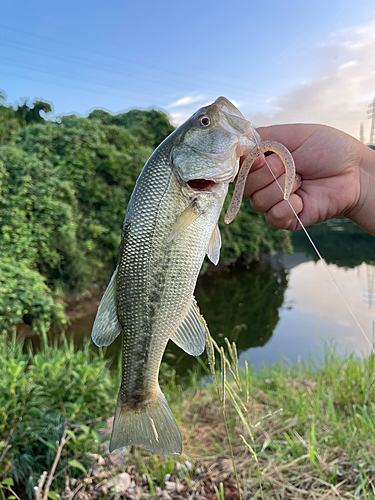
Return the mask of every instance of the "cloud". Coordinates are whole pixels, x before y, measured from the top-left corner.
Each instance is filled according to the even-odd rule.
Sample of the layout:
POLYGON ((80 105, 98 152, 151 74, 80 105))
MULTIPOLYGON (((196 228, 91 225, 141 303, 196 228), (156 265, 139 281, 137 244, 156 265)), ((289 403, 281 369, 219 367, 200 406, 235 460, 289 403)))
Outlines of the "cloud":
POLYGON ((194 97, 190 96, 186 96, 172 103, 167 106, 168 109, 175 108, 179 107, 184 109, 173 112, 172 110, 169 114, 173 125, 178 126, 184 122, 197 110, 197 106, 190 106, 200 101, 204 106, 205 102, 205 96, 196 96, 194 97))
POLYGON ((188 119, 192 114, 191 112, 187 112, 183 113, 182 112, 180 113, 171 113, 169 114, 171 122, 174 126, 178 126, 180 125, 188 119))
POLYGON ((369 120, 366 120, 367 109, 375 94, 375 19, 364 26, 359 26, 334 34, 329 42, 320 45, 317 49, 318 68, 315 77, 302 83, 287 94, 279 96, 271 96, 266 100, 271 110, 250 117, 253 124, 257 126, 277 123, 308 122, 323 123, 341 129, 352 135, 358 137, 361 122, 365 122, 366 140, 368 139, 369 120))
POLYGON ((198 96, 194 97, 190 96, 186 96, 168 105, 169 108, 175 107, 184 106, 201 101, 203 98, 202 96, 198 96))

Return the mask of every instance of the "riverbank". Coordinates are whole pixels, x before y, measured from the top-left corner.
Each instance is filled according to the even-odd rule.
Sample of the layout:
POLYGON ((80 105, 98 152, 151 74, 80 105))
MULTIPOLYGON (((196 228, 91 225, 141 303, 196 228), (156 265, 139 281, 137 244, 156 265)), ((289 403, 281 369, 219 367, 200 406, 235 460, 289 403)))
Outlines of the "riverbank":
POLYGON ((102 352, 94 353, 87 342, 81 350, 66 342, 59 347, 50 344, 44 335, 44 341, 38 352, 24 353, 20 342, 1 337, 0 358, 0 491, 4 498, 13 492, 21 498, 35 498, 35 489, 44 477, 38 497, 60 498, 176 498, 239 498, 228 439, 229 434, 237 474, 243 498, 292 499, 374 498, 375 444, 374 414, 375 392, 375 364, 373 356, 363 360, 353 355, 341 360, 328 346, 320 362, 312 361, 293 367, 281 362, 257 373, 252 369, 237 371, 235 351, 226 350, 227 377, 224 400, 222 375, 217 375, 219 384, 200 385, 193 376, 189 388, 177 382, 174 371, 162 366, 160 385, 169 401, 183 436, 184 453, 178 460, 160 459, 137 448, 124 452, 107 453, 108 440, 119 382, 118 372, 110 369, 110 360, 105 360, 102 352), (225 407, 225 424, 223 418, 223 403, 225 407))

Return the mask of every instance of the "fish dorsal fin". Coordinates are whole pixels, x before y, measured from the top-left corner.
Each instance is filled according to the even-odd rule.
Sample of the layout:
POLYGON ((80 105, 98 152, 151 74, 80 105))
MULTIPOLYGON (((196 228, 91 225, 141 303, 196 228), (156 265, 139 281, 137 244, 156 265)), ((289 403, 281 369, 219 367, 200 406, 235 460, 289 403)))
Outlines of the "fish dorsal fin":
POLYGON ((207 250, 207 255, 208 257, 214 265, 217 265, 219 261, 220 255, 221 241, 221 237, 219 228, 218 224, 217 224, 211 236, 207 250))
POLYGON ((94 343, 98 346, 109 346, 117 337, 121 331, 121 327, 117 317, 116 302, 115 303, 116 278, 118 269, 117 267, 106 290, 99 305, 91 336, 94 343))
POLYGON ((172 341, 187 353, 194 356, 198 356, 203 353, 205 346, 205 334, 202 322, 201 323, 199 312, 196 301, 193 296, 192 302, 187 313, 179 327, 171 338, 172 341))
POLYGON ((195 200, 193 200, 185 209, 180 215, 177 219, 172 228, 171 234, 168 239, 168 243, 172 241, 175 238, 194 222, 198 217, 204 213, 204 212, 197 207, 195 200))

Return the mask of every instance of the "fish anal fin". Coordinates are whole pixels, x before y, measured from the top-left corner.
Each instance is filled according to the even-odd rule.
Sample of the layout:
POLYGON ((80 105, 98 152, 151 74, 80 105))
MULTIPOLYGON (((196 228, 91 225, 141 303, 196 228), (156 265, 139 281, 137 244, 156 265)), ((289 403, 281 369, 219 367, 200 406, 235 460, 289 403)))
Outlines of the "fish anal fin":
POLYGON ((117 317, 117 312, 115 299, 116 285, 117 267, 113 274, 110 282, 103 296, 99 306, 91 334, 93 342, 98 346, 109 346, 117 337, 121 331, 121 326, 117 317))
POLYGON ((218 264, 220 258, 221 240, 220 230, 218 224, 217 224, 211 236, 207 250, 207 255, 208 257, 214 265, 218 264))
POLYGON ((187 353, 194 356, 198 356, 202 354, 205 348, 205 334, 203 325, 200 319, 199 311, 194 297, 193 298, 189 310, 178 328, 171 338, 172 341, 187 353))
POLYGON ((111 452, 118 448, 125 446, 138 445, 142 445, 151 452, 163 457, 176 457, 182 453, 182 441, 180 432, 172 412, 165 397, 159 389, 156 402, 152 402, 148 405, 144 405, 140 411, 134 410, 130 410, 123 405, 119 399, 117 403, 109 450, 111 452))

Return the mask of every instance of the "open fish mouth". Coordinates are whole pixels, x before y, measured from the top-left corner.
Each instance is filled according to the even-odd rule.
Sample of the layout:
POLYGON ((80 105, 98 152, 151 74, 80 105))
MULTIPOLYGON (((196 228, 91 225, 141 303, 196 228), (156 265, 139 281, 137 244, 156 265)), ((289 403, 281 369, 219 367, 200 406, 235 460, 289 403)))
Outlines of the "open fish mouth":
POLYGON ((215 181, 206 179, 194 179, 187 182, 187 183, 193 190, 200 191, 210 191, 210 187, 211 188, 215 185, 215 181))

